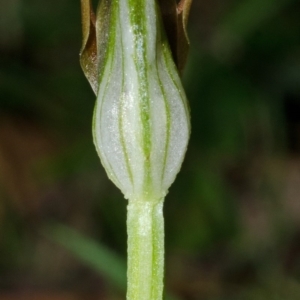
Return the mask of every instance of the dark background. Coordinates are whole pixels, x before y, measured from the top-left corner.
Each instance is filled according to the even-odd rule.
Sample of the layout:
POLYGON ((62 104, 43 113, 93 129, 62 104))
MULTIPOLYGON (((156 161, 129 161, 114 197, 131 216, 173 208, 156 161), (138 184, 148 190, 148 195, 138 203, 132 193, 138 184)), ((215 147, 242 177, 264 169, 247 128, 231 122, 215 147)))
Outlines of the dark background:
MULTIPOLYGON (((192 136, 184 164, 166 199, 165 208, 166 232, 166 289, 170 299, 205 300, 297 300, 300 296, 300 4, 297 0, 194 0, 189 27, 191 44, 189 60, 184 75, 184 83, 191 107, 192 123, 192 136)), ((80 0, 0 0, 0 300, 37 300, 124 299, 124 266, 126 259, 126 202, 121 194, 107 178, 94 149, 91 133, 91 121, 95 97, 79 66, 79 51, 81 43, 80 0)))

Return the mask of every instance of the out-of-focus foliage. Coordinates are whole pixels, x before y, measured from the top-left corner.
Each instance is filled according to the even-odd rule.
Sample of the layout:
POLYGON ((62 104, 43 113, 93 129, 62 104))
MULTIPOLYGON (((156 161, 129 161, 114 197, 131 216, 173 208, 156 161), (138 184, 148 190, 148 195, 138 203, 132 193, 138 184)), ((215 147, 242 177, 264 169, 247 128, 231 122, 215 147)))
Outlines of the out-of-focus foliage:
MULTIPOLYGON (((192 133, 191 142, 183 168, 166 199, 165 209, 166 223, 166 289, 181 299, 230 300, 298 299, 300 295, 300 37, 299 0, 254 0, 194 1, 191 11, 189 31, 191 43, 190 53, 184 76, 184 81, 191 108, 192 120, 192 133)), ((81 250, 88 246, 80 238, 76 242, 64 234, 66 249, 43 233, 53 223, 63 223, 107 248, 124 260, 126 256, 126 201, 106 177, 95 152, 91 135, 91 122, 94 103, 94 96, 80 69, 78 60, 81 41, 80 2, 71 0, 40 1, 36 0, 0 0, 0 299, 124 299, 123 292, 117 289, 109 276, 82 260, 81 250), (78 253, 78 259, 70 253, 78 253)))

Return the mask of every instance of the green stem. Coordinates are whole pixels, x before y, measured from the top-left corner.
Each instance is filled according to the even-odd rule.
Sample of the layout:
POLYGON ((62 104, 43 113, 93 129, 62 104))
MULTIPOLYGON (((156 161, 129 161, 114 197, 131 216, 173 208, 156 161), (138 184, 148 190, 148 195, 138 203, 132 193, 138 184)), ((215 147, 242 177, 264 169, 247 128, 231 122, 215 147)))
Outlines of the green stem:
POLYGON ((161 300, 163 291, 164 256, 164 222, 162 210, 163 206, 163 200, 156 202, 129 200, 127 220, 128 242, 128 264, 127 273, 128 281, 127 300, 161 300))

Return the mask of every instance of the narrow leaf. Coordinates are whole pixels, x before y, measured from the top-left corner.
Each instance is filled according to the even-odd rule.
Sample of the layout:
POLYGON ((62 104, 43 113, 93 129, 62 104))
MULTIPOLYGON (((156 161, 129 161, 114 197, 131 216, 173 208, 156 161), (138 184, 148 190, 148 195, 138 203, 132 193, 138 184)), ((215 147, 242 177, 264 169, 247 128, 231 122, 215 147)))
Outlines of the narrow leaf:
POLYGON ((81 259, 84 263, 97 271, 114 284, 113 285, 121 290, 126 290, 126 265, 125 261, 103 245, 92 240, 82 235, 71 228, 60 224, 53 224, 44 229, 44 234, 49 238, 65 247, 67 249, 77 257, 81 259))
MULTIPOLYGON (((70 227, 60 224, 52 224, 47 226, 43 229, 43 233, 46 237, 62 246, 80 260, 103 276, 112 283, 114 287, 122 291, 126 291, 126 262, 119 256, 110 249, 99 243, 81 234, 70 227)), ((166 300, 181 300, 177 296, 168 294, 166 296, 166 300)))
POLYGON ((80 53, 80 62, 82 69, 92 88, 95 94, 97 93, 98 85, 98 63, 97 52, 96 31, 95 24, 96 20, 95 19, 95 15, 93 11, 91 1, 89 0, 81 0, 82 22, 82 33, 83 31, 82 47, 80 53))

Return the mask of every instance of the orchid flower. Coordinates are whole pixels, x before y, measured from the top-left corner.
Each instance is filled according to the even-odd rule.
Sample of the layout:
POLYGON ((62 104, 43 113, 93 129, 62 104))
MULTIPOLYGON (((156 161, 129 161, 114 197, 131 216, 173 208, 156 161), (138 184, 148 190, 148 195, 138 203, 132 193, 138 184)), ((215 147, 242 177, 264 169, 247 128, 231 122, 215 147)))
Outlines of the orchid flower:
POLYGON ((93 120, 93 135, 95 147, 108 176, 122 192, 128 201, 127 229, 128 235, 128 268, 127 275, 128 281, 127 300, 161 300, 163 291, 164 253, 164 223, 162 210, 164 199, 180 168, 186 151, 190 133, 190 123, 189 108, 179 75, 186 58, 188 42, 186 32, 186 24, 191 1, 181 1, 178 6, 175 0, 102 0, 95 15, 92 10, 90 0, 82 0, 83 32, 83 44, 81 52, 81 63, 83 70, 97 97, 93 120))

